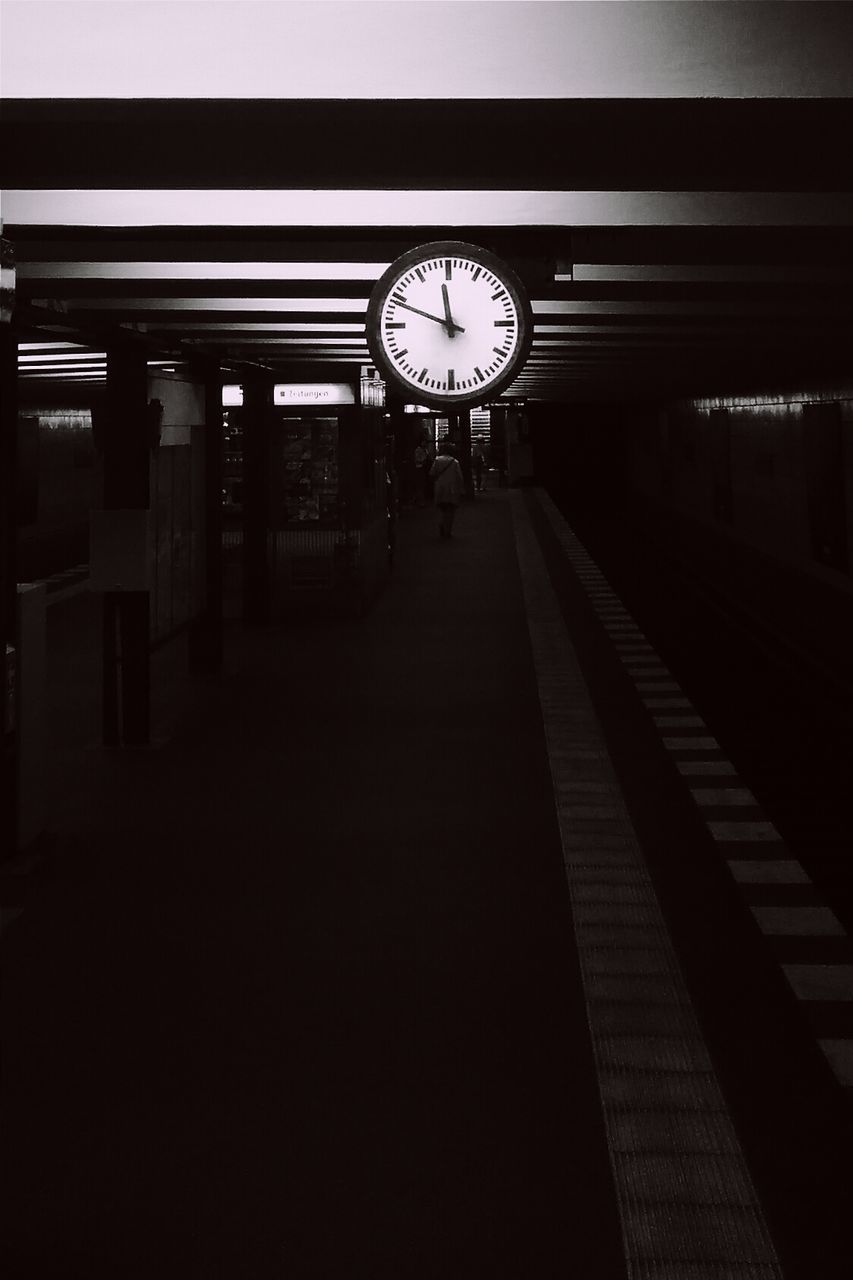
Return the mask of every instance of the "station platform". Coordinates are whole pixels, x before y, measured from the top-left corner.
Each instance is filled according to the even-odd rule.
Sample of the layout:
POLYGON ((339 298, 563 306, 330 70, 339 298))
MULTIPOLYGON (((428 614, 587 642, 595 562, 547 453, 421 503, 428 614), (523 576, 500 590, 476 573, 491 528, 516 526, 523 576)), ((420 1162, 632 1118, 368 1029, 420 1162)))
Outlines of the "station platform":
POLYGON ((488 490, 460 508, 452 540, 440 539, 431 509, 403 514, 391 583, 365 618, 252 628, 229 622, 221 674, 188 677, 182 642, 153 655, 154 746, 142 751, 98 747, 99 617, 97 597, 77 593, 49 609, 51 841, 2 874, 12 920, 3 937, 5 1070, 2 1252, 5 1277, 228 1277, 591 1280, 830 1280, 847 1274, 846 1185, 833 1156, 849 1149, 839 1118, 847 1097, 819 1050, 789 1026, 790 1007, 724 865, 627 675, 645 645, 613 601, 591 614, 588 601, 608 588, 542 490, 488 490))

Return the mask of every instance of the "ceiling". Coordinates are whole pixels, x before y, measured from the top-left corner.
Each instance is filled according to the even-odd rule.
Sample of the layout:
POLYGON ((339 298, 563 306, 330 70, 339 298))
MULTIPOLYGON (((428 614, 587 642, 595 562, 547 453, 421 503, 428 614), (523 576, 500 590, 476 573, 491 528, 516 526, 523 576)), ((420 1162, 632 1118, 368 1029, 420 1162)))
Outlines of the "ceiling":
POLYGON ((143 342, 152 361, 178 362, 203 352, 236 372, 258 364, 290 379, 331 377, 369 363, 363 321, 372 283, 398 254, 428 240, 461 239, 489 248, 510 262, 529 286, 536 332, 528 366, 504 395, 566 402, 735 390, 784 376, 848 374, 853 326, 849 302, 853 271, 853 201, 844 141, 853 135, 851 99, 745 100, 209 101, 19 100, 5 104, 3 236, 12 243, 16 264, 16 326, 25 381, 101 380, 107 347, 120 340, 143 342))

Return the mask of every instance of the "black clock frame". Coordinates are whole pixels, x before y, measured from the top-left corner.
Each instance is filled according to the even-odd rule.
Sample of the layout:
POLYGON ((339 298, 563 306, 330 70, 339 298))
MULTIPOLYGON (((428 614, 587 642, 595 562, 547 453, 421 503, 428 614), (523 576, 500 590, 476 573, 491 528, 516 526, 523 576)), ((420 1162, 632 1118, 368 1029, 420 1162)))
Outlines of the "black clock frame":
POLYGON ((528 358, 533 338, 533 324, 532 311, 526 289, 515 271, 493 253, 477 245, 460 241, 437 241, 417 246, 397 258, 376 282, 371 293, 366 314, 366 338, 372 359, 384 378, 409 398, 416 396, 418 402, 433 408, 455 409, 474 405, 497 396, 519 375, 528 358), (385 302, 392 287, 403 273, 427 258, 463 256, 477 262, 498 276, 512 298, 518 315, 519 333, 516 349, 501 376, 480 390, 474 389, 451 395, 437 395, 433 392, 417 389, 400 377, 391 360, 386 356, 381 335, 381 317, 385 302))

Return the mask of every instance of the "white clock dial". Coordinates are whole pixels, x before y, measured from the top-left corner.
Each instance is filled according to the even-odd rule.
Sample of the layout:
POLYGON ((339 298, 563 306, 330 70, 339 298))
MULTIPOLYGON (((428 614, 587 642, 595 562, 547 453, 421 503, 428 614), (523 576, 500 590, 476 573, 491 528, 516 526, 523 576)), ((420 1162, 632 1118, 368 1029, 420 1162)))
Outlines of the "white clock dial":
POLYGON ((485 251, 451 242, 432 245, 403 256, 381 279, 370 303, 368 333, 374 358, 403 388, 417 398, 443 404, 472 403, 504 386, 519 370, 529 344, 529 318, 521 287, 511 272, 485 251))

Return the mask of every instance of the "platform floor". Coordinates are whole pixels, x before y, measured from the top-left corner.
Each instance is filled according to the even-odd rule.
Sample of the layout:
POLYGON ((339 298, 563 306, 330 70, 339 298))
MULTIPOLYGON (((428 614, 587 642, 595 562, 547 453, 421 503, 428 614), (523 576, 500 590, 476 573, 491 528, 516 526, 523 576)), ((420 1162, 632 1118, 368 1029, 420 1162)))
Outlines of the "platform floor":
MULTIPOLYGON (((453 540, 440 540, 431 510, 404 514, 392 582, 366 618, 253 629, 229 625, 222 675, 188 678, 182 643, 154 655, 155 745, 148 751, 104 751, 98 744, 98 601, 84 592, 49 609, 51 841, 45 853, 3 875, 15 917, 5 933, 3 1275, 54 1277, 460 1277, 608 1280, 761 1280, 806 1274, 790 1241, 773 1242, 755 1176, 755 1136, 744 1135, 735 1089, 719 1074, 691 1000, 635 823, 607 743, 624 712, 594 704, 547 558, 541 501, 532 491, 488 491, 460 510, 453 540)), ((622 723, 627 748, 644 753, 643 739, 622 723)), ((772 1235, 783 1215, 770 1187, 772 1235)), ((817 1275, 836 1275, 828 1252, 817 1275)))

